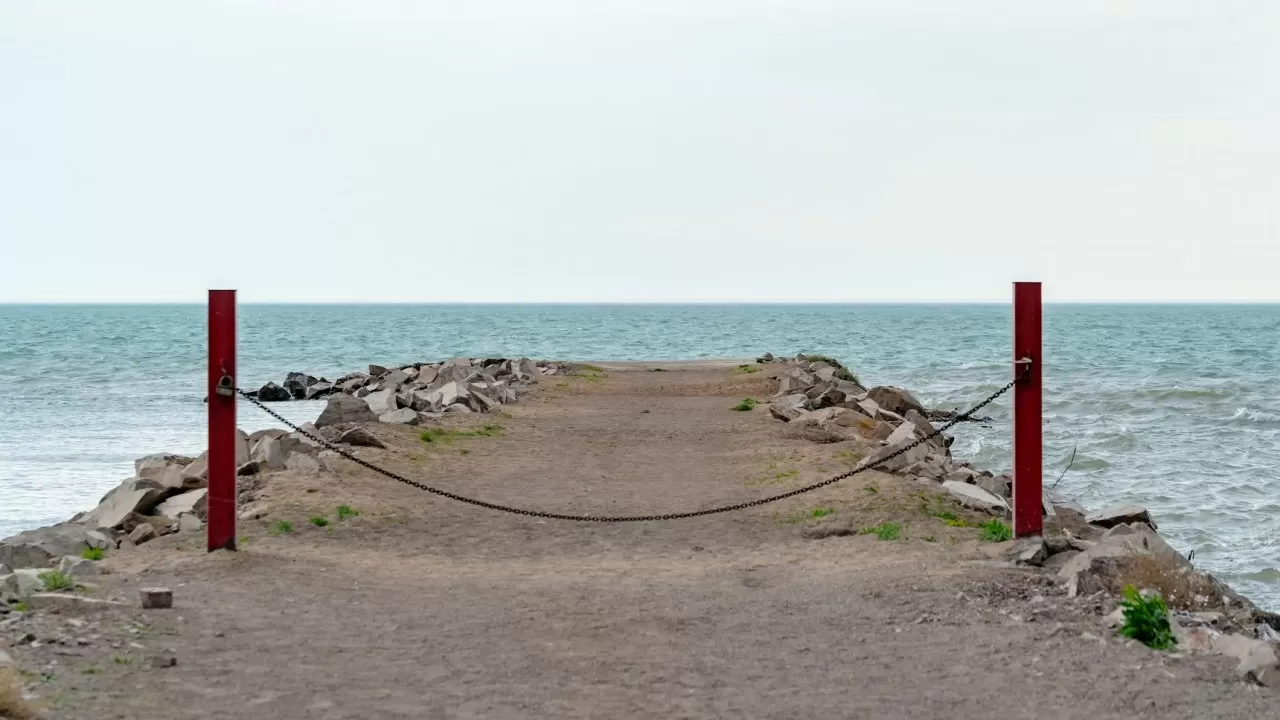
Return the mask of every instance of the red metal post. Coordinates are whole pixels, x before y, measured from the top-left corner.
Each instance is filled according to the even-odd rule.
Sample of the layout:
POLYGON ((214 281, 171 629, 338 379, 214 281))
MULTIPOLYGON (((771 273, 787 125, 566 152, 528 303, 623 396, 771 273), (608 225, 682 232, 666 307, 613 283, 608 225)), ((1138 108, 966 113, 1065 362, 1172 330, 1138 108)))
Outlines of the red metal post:
POLYGON ((1041 282, 1014 282, 1013 355, 1015 377, 1027 373, 1014 387, 1013 430, 1013 529, 1016 537, 1040 535, 1043 527, 1042 508, 1042 361, 1041 357, 1042 327, 1041 282))
POLYGON ((236 550, 236 497, 237 493, 236 434, 236 298, 235 290, 210 290, 208 298, 209 362, 208 371, 208 448, 207 545, 210 552, 220 549, 236 550))

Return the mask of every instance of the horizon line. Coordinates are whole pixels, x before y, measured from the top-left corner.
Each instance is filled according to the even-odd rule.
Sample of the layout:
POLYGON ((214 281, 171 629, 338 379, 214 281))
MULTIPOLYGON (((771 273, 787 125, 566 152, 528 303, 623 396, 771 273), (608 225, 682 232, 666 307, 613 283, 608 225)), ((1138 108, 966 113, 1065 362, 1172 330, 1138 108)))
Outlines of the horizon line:
MULTIPOLYGON (((1012 298, 1005 300, 950 300, 940 299, 918 300, 646 300, 482 301, 398 301, 394 300, 298 301, 284 300, 262 301, 238 301, 237 305, 254 306, 536 306, 666 306, 689 305, 724 306, 807 306, 978 305, 1012 305, 1012 298)), ((1234 299, 1194 299, 1190 300, 1170 299, 1063 299, 1043 301, 1045 305, 1280 305, 1280 299, 1258 300, 1234 299)), ((0 306, 205 306, 206 302, 186 300, 64 300, 12 301, 0 300, 0 306)))

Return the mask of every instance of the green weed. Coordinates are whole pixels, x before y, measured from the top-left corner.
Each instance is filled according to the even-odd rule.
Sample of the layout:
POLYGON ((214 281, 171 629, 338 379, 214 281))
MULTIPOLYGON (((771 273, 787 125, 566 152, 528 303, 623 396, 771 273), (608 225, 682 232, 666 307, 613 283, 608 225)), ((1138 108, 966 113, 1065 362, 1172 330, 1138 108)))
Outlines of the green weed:
POLYGON ((790 470, 786 471, 780 472, 775 475, 775 480, 781 480, 794 478, 798 476, 798 470, 790 470))
POLYGON ((812 355, 804 354, 803 357, 807 362, 824 362, 832 366, 836 369, 834 377, 861 385, 857 377, 846 368, 843 364, 831 357, 819 354, 812 355))
POLYGON ((343 520, 360 515, 360 511, 357 509, 345 504, 337 507, 336 512, 338 520, 343 520))
POLYGON ((292 533, 294 529, 290 522, 283 520, 277 520, 269 525, 268 533, 273 536, 277 536, 283 534, 292 533))
POLYGON ((1119 631, 1122 636, 1137 639, 1153 649, 1163 650, 1173 648, 1177 642, 1170 627, 1167 607, 1160 594, 1155 594, 1149 599, 1143 598, 1134 586, 1128 585, 1123 590, 1124 600, 1120 603, 1123 610, 1124 622, 1119 631))
POLYGON ((758 404, 757 400, 747 397, 730 409, 734 411, 749 411, 754 409, 758 404))
POLYGON ((925 535, 921 537, 921 541, 922 540, 926 542, 931 542, 931 543, 936 541, 935 535, 929 534, 931 535, 925 535))
POLYGON ((131 665, 134 659, 128 656, 116 655, 113 659, 115 664, 120 665, 131 665))
POLYGON ((328 519, 322 516, 313 516, 309 518, 311 524, 317 527, 325 527, 329 525, 328 519))
POLYGON ((24 613, 30 610, 28 603, 24 601, 20 601, 12 606, 12 610, 16 612, 20 612, 24 613))
POLYGON ((589 372, 598 373, 603 373, 604 369, 600 366, 589 364, 582 364, 577 366, 578 369, 589 372))
POLYGON ((503 430, 502 426, 496 423, 487 423, 476 429, 467 431, 448 428, 431 428, 420 433, 419 437, 422 442, 429 444, 451 444, 456 437, 489 437, 501 435, 503 430))
POLYGON ((901 527, 898 523, 890 522, 884 522, 878 525, 863 528, 858 532, 861 534, 875 534, 879 540, 895 540, 900 538, 901 527))
POLYGON ((835 509, 830 507, 820 506, 807 511, 798 511, 789 515, 779 519, 781 523, 792 524, 814 519, 818 519, 832 515, 836 513, 835 509))
POLYGON ((863 455, 855 450, 850 450, 836 452, 835 457, 843 462, 851 465, 855 465, 863 459, 863 455))
POLYGON ((40 573, 38 576, 42 582, 45 589, 51 591, 74 589, 76 584, 74 578, 56 568, 48 571, 40 573))
POLYGON ((754 365, 742 364, 737 367, 737 372, 743 374, 752 374, 760 372, 760 368, 754 365))
POLYGON ((989 542, 1003 542, 1012 539, 1012 531, 1010 527, 997 518, 992 520, 978 525, 981 530, 981 540, 989 542))
POLYGON ((81 552, 81 558, 92 561, 99 561, 103 559, 105 552, 102 548, 96 547, 86 547, 81 552))
POLYGON ((864 492, 871 494, 878 494, 880 489, 876 486, 872 485, 873 486, 868 486, 864 488, 864 492))

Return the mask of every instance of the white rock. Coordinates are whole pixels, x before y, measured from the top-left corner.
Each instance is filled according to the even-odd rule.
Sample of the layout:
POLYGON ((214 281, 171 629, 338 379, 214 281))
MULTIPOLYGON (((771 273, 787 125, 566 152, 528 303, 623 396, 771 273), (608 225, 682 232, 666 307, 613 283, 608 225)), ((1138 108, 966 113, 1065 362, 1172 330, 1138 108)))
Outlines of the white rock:
POLYGON ((265 469, 278 470, 284 468, 284 455, 282 443, 278 437, 266 436, 257 440, 252 449, 250 455, 251 461, 257 462, 260 468, 265 469))
POLYGON ((966 506, 995 514, 1004 514, 1010 511, 1009 506, 1000 498, 974 485, 952 481, 944 481, 941 487, 966 506))
POLYGON ((179 532, 186 533, 200 532, 203 528, 205 524, 200 520, 198 516, 192 513, 184 513, 179 518, 178 526, 179 532))
POLYGON ((364 398, 370 410, 374 415, 379 416, 399 409, 399 406, 395 389, 390 388, 371 393, 364 398))
POLYGON ((193 513, 197 515, 205 513, 207 503, 207 488, 202 488, 171 497, 158 505, 153 513, 167 518, 178 520, 185 514, 193 513))
POLYGON ((379 416, 378 420, 383 423, 394 424, 418 425, 419 420, 418 412, 408 407, 405 407, 379 416))
POLYGON ((913 441, 917 439, 915 427, 909 423, 903 423, 894 429, 893 433, 888 437, 885 443, 889 445, 897 445, 913 441))
POLYGON ((76 579, 100 575, 100 569, 96 563, 81 557, 69 556, 65 556, 60 559, 57 567, 60 572, 76 579))

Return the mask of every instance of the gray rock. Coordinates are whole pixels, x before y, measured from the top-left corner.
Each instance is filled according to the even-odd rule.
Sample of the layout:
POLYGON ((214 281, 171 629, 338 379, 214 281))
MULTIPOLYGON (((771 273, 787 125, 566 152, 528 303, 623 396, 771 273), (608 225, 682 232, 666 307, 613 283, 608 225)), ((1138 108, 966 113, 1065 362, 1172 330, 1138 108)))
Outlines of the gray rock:
POLYGON ((523 376, 526 381, 532 382, 536 382, 536 379, 539 375, 538 367, 534 361, 528 358, 521 358, 518 363, 519 374, 523 376))
POLYGON ((129 540, 136 545, 142 544, 158 537, 155 527, 149 523, 140 523, 129 534, 129 540))
POLYGON ((293 394, 287 389, 273 382, 269 382, 260 388, 257 393, 257 399, 262 402, 274 402, 287 401, 293 399, 293 394))
POLYGON ((178 530, 183 533, 191 533, 200 531, 205 527, 203 522, 195 513, 185 513, 179 516, 178 523, 178 530))
POLYGON ((858 409, 872 419, 879 419, 880 405, 869 397, 854 401, 858 409))
POLYGON ((81 579, 98 575, 102 572, 96 563, 81 557, 73 556, 64 556, 58 561, 57 569, 62 573, 72 578, 81 579))
POLYGON ((1274 644, 1238 635, 1221 634, 1211 637, 1211 652, 1233 658, 1239 661, 1235 671, 1238 676, 1259 684, 1273 687, 1280 686, 1280 657, 1274 644))
POLYGON ((109 600, 92 598, 68 593, 41 593, 37 592, 24 599, 31 609, 57 610, 63 612, 96 612, 108 609, 126 607, 125 603, 109 600))
POLYGON ((173 593, 170 588, 162 587, 153 587, 149 588, 144 588, 139 591, 140 606, 144 609, 170 609, 173 605, 173 593))
POLYGON ((868 396, 877 403, 883 409, 904 416, 906 412, 913 409, 923 416, 927 416, 927 411, 921 403, 905 389, 891 386, 882 386, 869 389, 868 396))
POLYGON ((469 395, 470 405, 476 412, 488 412, 498 407, 499 403, 497 400, 493 399, 483 392, 475 389, 474 384, 469 395))
POLYGON ((66 555, 78 555, 97 538, 90 538, 90 531, 84 524, 68 522, 57 525, 25 531, 0 541, 0 565, 4 565, 11 569, 28 568, 47 568, 59 557, 66 555))
POLYGON ((195 461, 191 458, 169 454, 157 454, 140 458, 135 461, 136 477, 141 480, 150 481, 176 491, 198 487, 207 482, 197 473, 188 472, 195 461))
POLYGON ((399 409, 399 404, 396 395, 396 389, 392 388, 388 388, 371 393, 363 399, 367 404, 369 409, 376 417, 399 409))
POLYGON ((384 414, 378 417, 379 422, 391 424, 398 424, 415 425, 419 424, 419 416, 416 410, 409 408, 401 408, 401 409, 384 414))
POLYGON ((388 368, 378 365, 370 364, 368 367, 368 375, 375 377, 388 373, 388 368))
POLYGON ((300 472, 306 474, 315 474, 320 472, 324 469, 321 463, 317 457, 313 455, 298 453, 292 453, 286 456, 286 469, 300 472))
POLYGON ((1081 553, 1072 549, 1067 551, 1053 554, 1043 561, 1042 565, 1045 570, 1056 573, 1060 572, 1062 568, 1075 557, 1081 553))
POLYGON ((145 515, 176 491, 172 488, 162 486, 150 481, 130 479, 109 494, 106 500, 79 521, 91 529, 109 530, 121 527, 128 518, 135 513, 145 515))
POLYGON ((178 521, 184 514, 194 514, 198 516, 205 516, 207 511, 207 489, 198 489, 171 497, 157 505, 153 514, 178 521))
POLYGON ((401 385, 407 383, 412 379, 405 371, 397 369, 391 371, 384 377, 380 379, 380 387, 384 390, 398 391, 401 385))
POLYGON ((788 422, 798 417, 806 411, 805 403, 809 399, 803 394, 796 393, 775 398, 770 405, 770 414, 777 418, 788 422))
POLYGON ((977 474, 970 469, 961 467, 945 474, 943 479, 946 481, 971 484, 976 484, 977 474))
POLYGON ((918 433, 922 437, 926 437, 935 432, 934 426, 928 421, 924 415, 911 408, 904 415, 906 422, 914 425, 918 433))
POLYGON ((259 439, 254 445, 250 453, 250 461, 257 463, 261 470, 279 470, 284 468, 284 455, 283 448, 280 438, 268 436, 259 439))
POLYGON ((465 414, 473 412, 471 408, 465 404, 461 403, 456 403, 449 406, 443 411, 446 413, 460 413, 465 414))
POLYGON ((329 396, 326 407, 314 424, 318 427, 323 427, 346 423, 375 422, 378 416, 371 409, 366 400, 343 394, 334 394, 329 396))
POLYGON ((361 427, 354 427, 341 434, 336 440, 337 443, 358 446, 363 446, 381 448, 387 447, 383 442, 367 430, 361 427))
POLYGON ((885 472, 900 473, 913 464, 925 462, 927 458, 927 450, 922 446, 916 446, 900 454, 895 454, 907 447, 912 440, 884 446, 869 459, 865 461, 865 465, 885 472))
POLYGON ((328 395, 334 391, 334 387, 333 383, 325 382, 318 382, 305 388, 304 399, 309 400, 317 399, 324 396, 328 395))
POLYGON ((983 489, 990 493, 999 497, 1007 499, 1011 497, 1011 479, 1003 475, 995 477, 978 476, 976 484, 983 489))
POLYGON ((351 377, 337 383, 337 390, 344 393, 352 393, 361 388, 369 381, 368 377, 360 376, 362 377, 351 377))
POLYGON ((436 380, 439 372, 436 367, 429 365, 424 365, 419 368, 418 374, 415 380, 415 384, 419 387, 427 387, 436 380))
POLYGON ((87 530, 85 533, 85 544, 89 547, 103 549, 113 549, 118 547, 118 543, 111 537, 99 531, 93 530, 87 530))
POLYGON ((1142 522, 1148 525, 1154 530, 1158 528, 1145 507, 1134 505, 1121 505, 1112 506, 1097 512, 1088 514, 1085 519, 1088 523, 1101 527, 1109 528, 1119 524, 1127 524, 1135 522, 1142 522))
POLYGON ((1045 540, 1041 537, 1037 536, 1022 539, 1017 542, 1010 554, 1011 559, 1018 565, 1041 566, 1048 556, 1045 540))
POLYGON ((917 436, 914 425, 908 423, 904 423, 896 428, 885 441, 888 445, 894 445, 905 444, 916 440, 917 436))
POLYGON ((941 487, 953 497, 960 501, 962 505, 994 514, 1003 515, 1011 511, 1004 500, 974 485, 951 481, 944 481, 941 487))
POLYGON ((248 438, 251 450, 251 456, 253 446, 262 439, 268 437, 278 439, 288 434, 288 431, 278 428, 269 428, 256 431, 248 435, 248 438))

